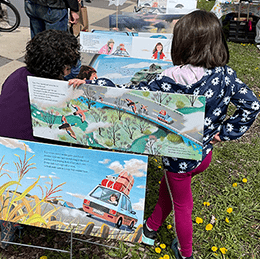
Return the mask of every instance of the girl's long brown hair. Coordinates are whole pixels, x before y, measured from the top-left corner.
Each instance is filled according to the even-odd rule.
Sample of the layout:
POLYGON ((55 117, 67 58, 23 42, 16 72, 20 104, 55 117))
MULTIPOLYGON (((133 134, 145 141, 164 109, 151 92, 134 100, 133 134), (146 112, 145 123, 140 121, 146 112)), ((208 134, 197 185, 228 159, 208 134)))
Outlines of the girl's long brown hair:
POLYGON ((215 14, 202 10, 197 10, 182 17, 176 24, 173 31, 173 36, 171 52, 172 61, 174 65, 181 65, 190 64, 195 66, 199 66, 207 68, 211 68, 226 65, 229 60, 229 50, 219 21, 215 14))

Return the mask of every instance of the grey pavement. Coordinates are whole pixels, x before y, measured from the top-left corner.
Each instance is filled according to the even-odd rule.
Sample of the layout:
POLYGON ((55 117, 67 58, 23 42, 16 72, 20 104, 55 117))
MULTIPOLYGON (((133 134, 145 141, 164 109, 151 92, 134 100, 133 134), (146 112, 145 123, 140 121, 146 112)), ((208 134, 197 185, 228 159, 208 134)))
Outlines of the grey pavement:
MULTIPOLYGON (((14 71, 20 67, 24 66, 24 57, 26 44, 30 39, 29 19, 24 12, 23 7, 23 0, 14 0, 10 2, 12 2, 17 8, 21 15, 21 24, 19 28, 12 32, 0 32, 0 89, 6 78, 14 71)), ((134 8, 137 2, 136 0, 127 0, 125 4, 121 6, 117 7, 114 5, 109 5, 109 0, 92 0, 92 2, 88 3, 84 1, 84 6, 87 6, 89 25, 89 29, 102 30, 109 30, 109 15, 114 14, 118 12, 119 14, 123 12, 133 12, 134 8)))

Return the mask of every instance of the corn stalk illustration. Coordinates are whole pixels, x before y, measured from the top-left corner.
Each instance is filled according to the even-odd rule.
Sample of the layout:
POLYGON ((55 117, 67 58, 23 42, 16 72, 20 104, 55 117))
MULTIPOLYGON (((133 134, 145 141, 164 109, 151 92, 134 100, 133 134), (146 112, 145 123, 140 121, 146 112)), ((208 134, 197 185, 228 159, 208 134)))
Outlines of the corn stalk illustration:
POLYGON ((57 219, 53 215, 58 209, 54 205, 50 203, 53 207, 53 209, 44 214, 41 210, 41 205, 51 200, 61 196, 50 197, 55 193, 61 191, 61 189, 57 189, 66 183, 63 183, 55 187, 53 186, 53 182, 51 178, 51 186, 49 190, 45 185, 46 191, 44 196, 40 199, 36 195, 28 197, 31 190, 35 188, 40 179, 40 177, 22 193, 18 193, 18 187, 21 186, 21 181, 28 172, 33 169, 38 169, 35 167, 35 163, 30 163, 30 161, 35 155, 27 159, 27 152, 26 145, 24 145, 25 151, 23 159, 18 155, 14 154, 18 158, 18 162, 14 162, 17 170, 18 180, 16 181, 12 180, 12 179, 8 173, 1 173, 4 166, 9 163, 3 163, 4 155, 0 162, 0 177, 7 175, 11 180, 3 184, 0 188, 0 219, 36 226, 49 228, 56 225, 63 225, 65 226, 62 222, 54 220, 51 221, 52 218, 57 219), (14 192, 9 190, 11 186, 15 186, 14 192))

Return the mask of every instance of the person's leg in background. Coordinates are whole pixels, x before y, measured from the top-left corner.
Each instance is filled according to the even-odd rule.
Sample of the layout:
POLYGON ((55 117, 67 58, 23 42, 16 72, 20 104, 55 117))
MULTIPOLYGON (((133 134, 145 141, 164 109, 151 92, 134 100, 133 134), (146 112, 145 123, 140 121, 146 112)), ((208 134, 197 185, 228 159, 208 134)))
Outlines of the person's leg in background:
MULTIPOLYGON (((33 38, 36 34, 45 30, 45 24, 43 20, 38 16, 36 11, 39 7, 38 5, 34 3, 29 0, 25 0, 24 5, 25 3, 24 8, 26 13, 30 20, 30 24, 31 38, 33 38)), ((45 10, 46 12, 46 7, 45 10)), ((43 6, 42 8, 44 8, 43 6)))
POLYGON ((34 3, 29 0, 25 0, 25 11, 26 13, 30 19, 31 38, 32 38, 38 33, 45 30, 52 29, 64 31, 68 31, 68 10, 66 9, 51 8, 39 5, 34 3))
POLYGON ((260 51, 260 17, 256 25, 256 33, 255 42, 257 45, 257 47, 260 51))

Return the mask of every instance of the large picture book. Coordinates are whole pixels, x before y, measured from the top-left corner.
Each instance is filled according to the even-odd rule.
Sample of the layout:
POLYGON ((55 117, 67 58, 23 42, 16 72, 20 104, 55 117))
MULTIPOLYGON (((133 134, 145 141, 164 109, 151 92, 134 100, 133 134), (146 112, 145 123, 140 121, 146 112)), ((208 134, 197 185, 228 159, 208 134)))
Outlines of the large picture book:
POLYGON ((147 170, 148 156, 123 153, 102 151, 98 150, 40 143, 0 137, 0 166, 1 170, 0 179, 0 219, 3 220, 45 228, 50 228, 58 230, 112 239, 124 240, 132 242, 141 242, 141 235, 144 211, 147 170))
POLYGON ((81 32, 80 35, 81 52, 110 55, 117 57, 128 57, 158 60, 162 60, 171 62, 171 38, 163 37, 165 38, 156 38, 154 33, 151 37, 143 36, 133 36, 116 32, 100 32, 96 33, 88 32, 81 32), (159 50, 160 55, 156 55, 159 50))
POLYGON ((198 160, 202 157, 202 149, 205 102, 205 96, 200 96, 158 92, 150 92, 146 90, 136 90, 101 86, 105 83, 101 78, 97 80, 97 85, 85 84, 76 89, 68 85, 68 82, 34 77, 28 77, 33 132, 34 136, 88 146, 113 150, 146 154, 159 155, 198 160))

